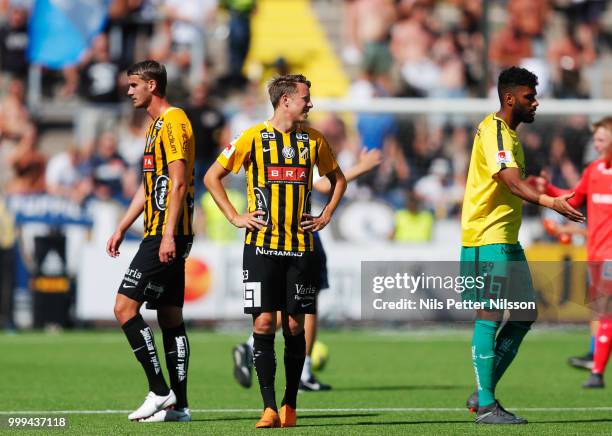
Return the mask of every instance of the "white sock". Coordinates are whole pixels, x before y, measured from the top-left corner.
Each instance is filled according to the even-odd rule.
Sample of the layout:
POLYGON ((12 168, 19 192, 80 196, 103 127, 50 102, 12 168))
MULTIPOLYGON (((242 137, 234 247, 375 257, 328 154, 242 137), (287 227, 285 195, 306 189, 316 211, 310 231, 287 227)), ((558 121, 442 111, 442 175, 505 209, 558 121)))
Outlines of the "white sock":
POLYGON ((250 347, 251 350, 253 350, 254 344, 254 338, 252 332, 251 334, 247 340, 246 343, 247 346, 250 347))
POLYGON ((311 360, 310 356, 306 356, 305 358, 304 365, 302 370, 301 379, 303 381, 308 381, 310 378, 312 374, 311 364, 311 360))

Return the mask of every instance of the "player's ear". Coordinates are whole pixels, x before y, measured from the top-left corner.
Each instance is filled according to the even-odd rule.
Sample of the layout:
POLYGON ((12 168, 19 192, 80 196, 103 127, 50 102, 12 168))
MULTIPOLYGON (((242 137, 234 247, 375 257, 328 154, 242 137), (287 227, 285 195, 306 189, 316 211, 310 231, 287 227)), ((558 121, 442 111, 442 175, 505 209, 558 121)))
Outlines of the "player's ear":
POLYGON ((157 86, 157 82, 154 80, 148 80, 147 84, 148 86, 149 91, 152 93, 156 90, 157 86))
POLYGON ((515 96, 513 92, 509 90, 509 91, 504 92, 504 98, 503 96, 504 102, 505 104, 510 107, 514 106, 516 100, 515 96))

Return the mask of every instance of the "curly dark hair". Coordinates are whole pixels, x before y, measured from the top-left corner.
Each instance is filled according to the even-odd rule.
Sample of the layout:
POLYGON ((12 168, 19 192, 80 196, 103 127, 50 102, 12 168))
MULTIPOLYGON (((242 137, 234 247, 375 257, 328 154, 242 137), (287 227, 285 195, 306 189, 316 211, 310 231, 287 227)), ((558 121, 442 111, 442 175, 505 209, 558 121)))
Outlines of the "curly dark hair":
POLYGON ((537 76, 528 70, 520 67, 512 66, 502 71, 499 76, 498 81, 498 94, 500 101, 502 101, 503 95, 506 92, 518 86, 527 86, 535 89, 538 84, 538 80, 537 76))

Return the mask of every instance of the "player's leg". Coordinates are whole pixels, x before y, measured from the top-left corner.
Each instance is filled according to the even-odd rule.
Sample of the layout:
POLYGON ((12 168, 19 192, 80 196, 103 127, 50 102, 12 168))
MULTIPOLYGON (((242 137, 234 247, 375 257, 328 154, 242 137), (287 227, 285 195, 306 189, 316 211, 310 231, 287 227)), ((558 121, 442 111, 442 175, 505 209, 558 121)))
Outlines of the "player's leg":
POLYGON ((285 289, 285 310, 283 314, 283 330, 285 341, 285 354, 286 387, 281 412, 281 423, 283 427, 290 427, 296 425, 297 394, 306 353, 306 341, 304 333, 305 314, 316 314, 316 298, 318 291, 317 263, 311 252, 304 252, 301 257, 286 259, 287 263, 285 289))
POLYGON ((495 362, 496 334, 502 319, 503 314, 498 311, 490 311, 482 309, 478 311, 473 331, 472 346, 472 361, 476 376, 478 395, 478 404, 479 408, 489 406, 495 403, 495 384, 494 380, 495 362))
POLYGON ((324 391, 331 390, 331 385, 320 382, 312 371, 312 367, 311 356, 314 345, 316 341, 318 325, 317 320, 317 314, 306 314, 304 327, 306 344, 306 355, 300 379, 300 390, 307 391, 324 391))
MULTIPOLYGON (((252 384, 253 352, 254 337, 252 331, 246 341, 233 347, 232 352, 232 357, 234 368, 233 372, 235 380, 242 386, 245 388, 250 388, 252 384)), ((276 330, 278 331, 281 327, 281 316, 279 311, 277 317, 276 330)))
POLYGON ((274 384, 276 369, 276 360, 274 345, 277 317, 277 311, 284 309, 284 298, 285 269, 284 260, 277 257, 260 253, 258 254, 254 246, 244 245, 243 260, 244 312, 253 316, 253 360, 260 388, 264 409, 262 417, 255 427, 262 428, 280 426, 275 396, 274 384))
POLYGON ((190 346, 183 319, 182 312, 182 307, 174 306, 158 307, 157 314, 158 322, 162 331, 166 364, 169 376, 171 387, 176 396, 176 404, 174 409, 164 410, 158 412, 146 421, 151 422, 176 421, 183 422, 191 421, 191 413, 188 406, 187 393, 188 372, 190 353, 190 346))
POLYGON ((516 247, 506 244, 493 244, 477 247, 463 247, 461 258, 461 272, 462 276, 485 277, 485 286, 481 288, 475 288, 463 293, 462 298, 467 301, 478 302, 485 305, 485 309, 478 310, 474 327, 472 346, 472 360, 476 376, 477 388, 477 395, 472 394, 467 402, 468 407, 474 407, 470 403, 477 399, 478 405, 476 423, 489 424, 518 424, 527 422, 517 417, 504 409, 495 398, 496 374, 496 350, 498 349, 496 336, 503 317, 503 311, 495 310, 489 306, 490 300, 505 298, 508 294, 508 287, 511 282, 509 278, 509 263, 515 250, 521 250, 520 245, 516 247))
POLYGON ((285 374, 286 384, 284 396, 281 405, 281 411, 280 415, 281 421, 283 427, 291 427, 296 425, 297 396, 306 352, 306 342, 304 332, 304 314, 291 314, 283 313, 283 332, 285 343, 284 354, 285 374))
MULTIPOLYGON (((309 391, 324 391, 332 389, 330 385, 319 382, 312 371, 311 355, 317 337, 318 321, 316 312, 311 314, 306 314, 304 327, 306 343, 306 355, 300 381, 300 390, 309 391)), ((323 246, 318 233, 314 233, 314 240, 313 262, 316 273, 319 278, 317 297, 322 290, 329 288, 326 253, 323 246)))
POLYGON ((599 320, 592 320, 590 323, 590 331, 591 333, 589 339, 589 349, 584 355, 578 356, 573 356, 568 359, 568 364, 574 368, 581 369, 592 370, 593 366, 593 360, 595 349, 596 338, 599 327, 599 320))
POLYGON ((262 397, 264 412, 261 419, 255 426, 259 428, 274 427, 280 427, 280 420, 278 416, 278 411, 275 394, 276 355, 275 354, 274 345, 276 326, 276 311, 271 312, 263 312, 253 315, 253 334, 254 342, 253 353, 254 357, 253 360, 260 388, 260 392, 262 397))
MULTIPOLYGON (((599 325, 596 337, 595 349, 593 361, 593 366, 591 374, 588 380, 583 385, 584 388, 602 388, 605 386, 603 377, 612 349, 612 298, 605 292, 601 292, 599 296, 598 303, 600 316, 599 325)), ((606 286, 610 283, 601 282, 606 286)))
MULTIPOLYGON (((477 395, 472 394, 468 400, 468 408, 475 408, 489 406, 495 402, 493 377, 494 364, 495 337, 501 318, 498 311, 479 310, 474 324, 471 349, 472 355, 472 362, 476 377, 477 395), (470 405, 470 401, 475 402, 477 403, 470 405)), ((461 255, 460 276, 477 278, 480 273, 483 247, 462 247, 461 255)), ((462 299, 467 302, 475 302, 482 303, 481 290, 469 289, 462 293, 462 299)))
POLYGON ((176 401, 174 394, 169 388, 162 373, 153 333, 150 327, 144 320, 138 311, 142 303, 118 293, 115 304, 115 315, 120 324, 137 359, 142 366, 149 384, 149 392, 143 404, 127 417, 131 420, 136 420, 146 418, 166 407, 173 405, 176 401))
POLYGON ((159 248, 159 241, 149 240, 144 240, 123 279, 116 298, 114 309, 115 316, 121 326, 136 357, 142 366, 148 381, 150 391, 144 403, 134 412, 127 417, 132 420, 147 418, 163 408, 173 405, 176 401, 174 393, 169 389, 162 372, 152 329, 144 320, 139 312, 141 306, 148 298, 145 293, 150 283, 149 278, 160 271, 164 267, 159 262, 157 255, 159 248))
MULTIPOLYGON (((498 383, 516 356, 524 338, 537 318, 537 309, 531 310, 514 310, 510 312, 510 317, 496 337, 494 385, 498 383)), ((530 270, 522 248, 519 244, 514 245, 508 245, 505 249, 508 264, 507 271, 508 282, 506 299, 510 302, 521 303, 535 303, 535 290, 533 286, 530 270)))

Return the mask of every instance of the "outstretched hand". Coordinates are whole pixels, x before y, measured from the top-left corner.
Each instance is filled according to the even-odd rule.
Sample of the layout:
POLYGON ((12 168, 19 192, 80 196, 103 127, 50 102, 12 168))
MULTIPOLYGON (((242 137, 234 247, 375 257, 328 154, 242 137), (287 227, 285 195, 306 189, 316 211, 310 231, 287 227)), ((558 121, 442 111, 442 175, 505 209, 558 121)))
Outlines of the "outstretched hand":
POLYGON ((553 198, 553 202, 552 209, 574 222, 584 222, 585 218, 583 214, 572 207, 568 202, 575 194, 574 192, 567 194, 556 197, 553 198))

